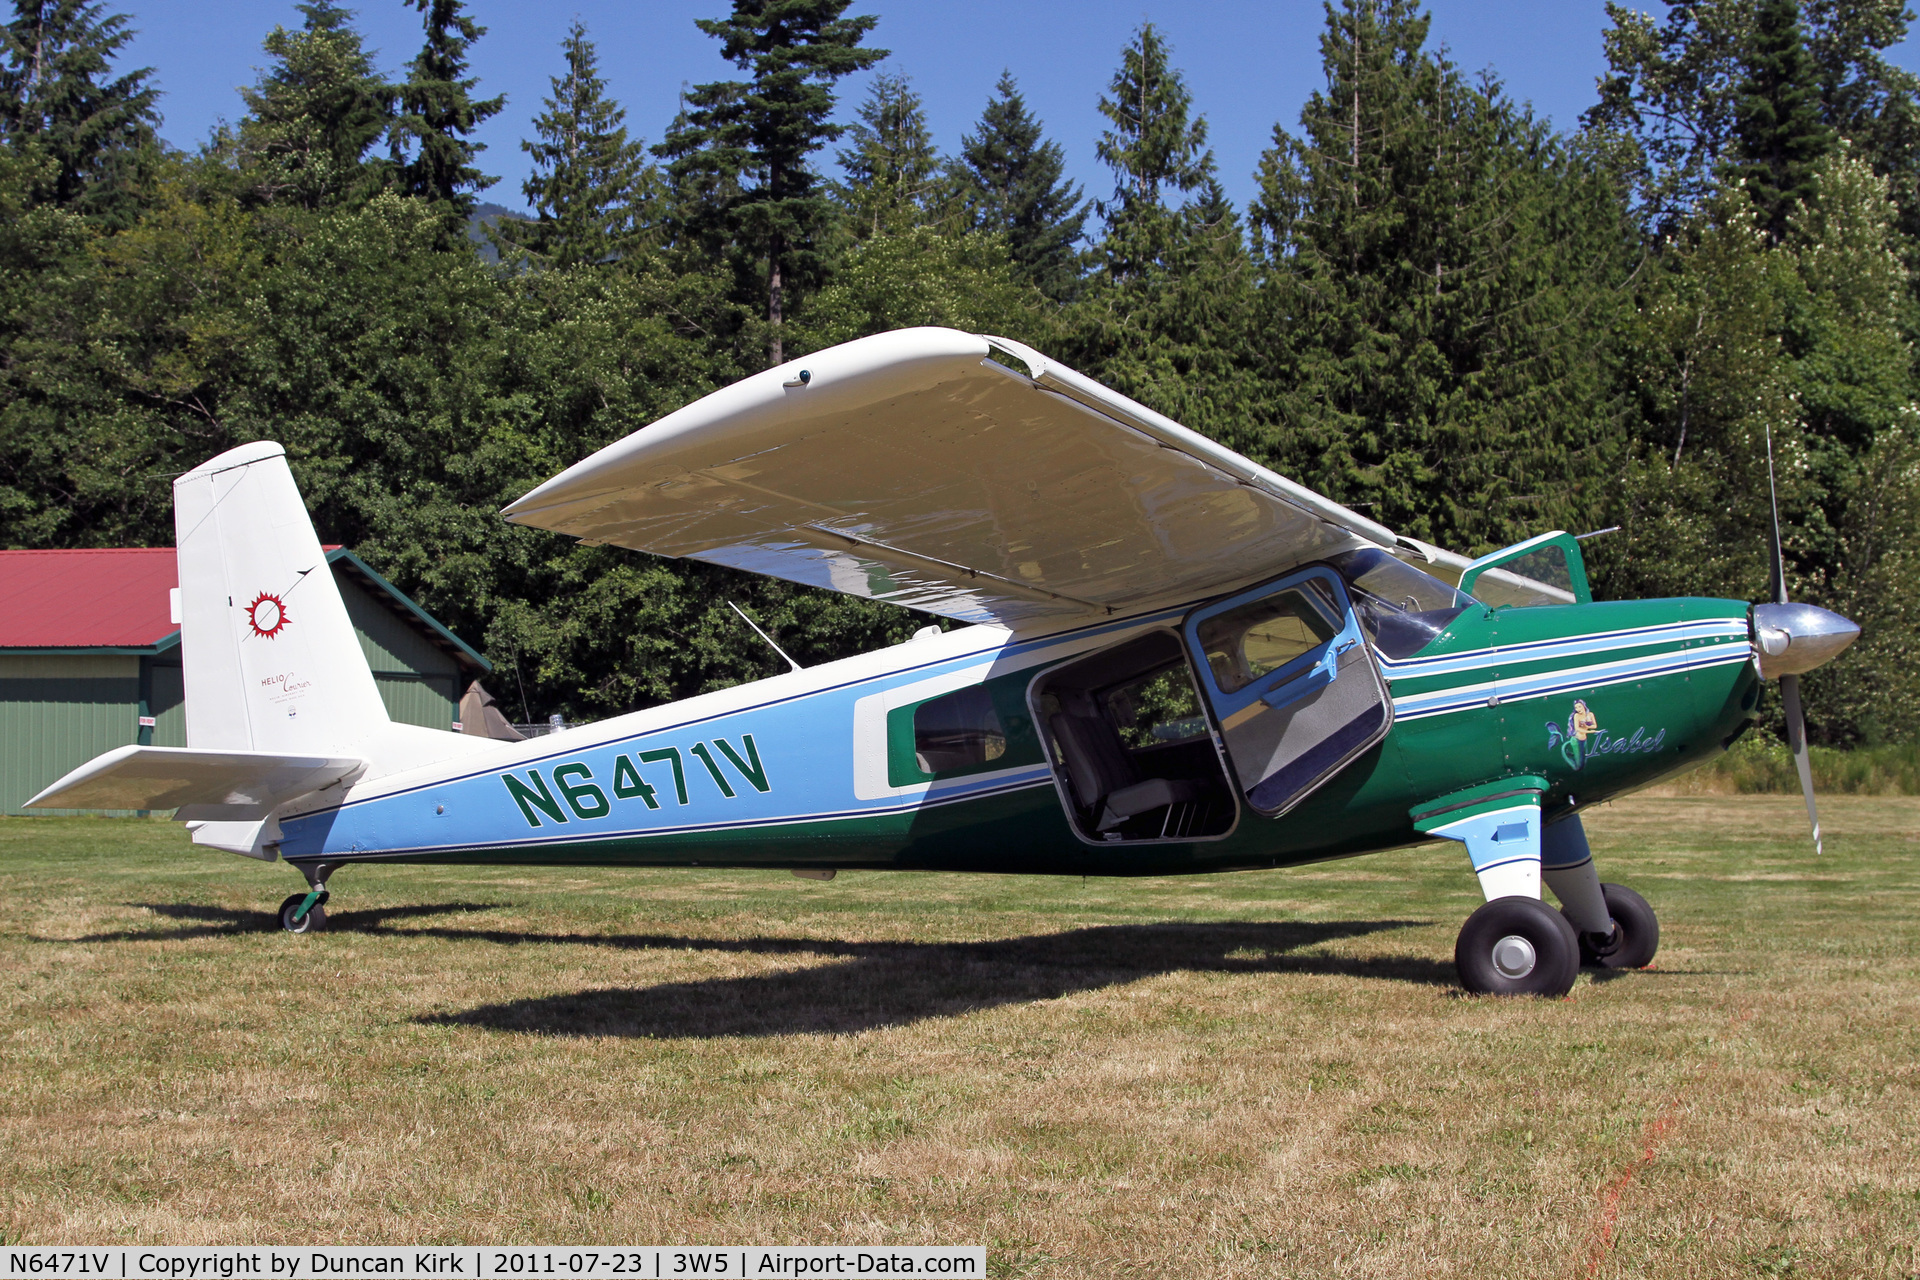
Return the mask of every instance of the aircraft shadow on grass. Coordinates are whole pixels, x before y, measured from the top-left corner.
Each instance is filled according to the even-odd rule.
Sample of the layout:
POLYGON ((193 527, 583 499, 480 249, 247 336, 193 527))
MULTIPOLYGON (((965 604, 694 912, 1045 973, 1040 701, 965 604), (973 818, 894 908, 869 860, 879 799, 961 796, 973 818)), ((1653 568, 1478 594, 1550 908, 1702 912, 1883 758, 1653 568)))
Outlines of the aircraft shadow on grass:
MULTIPOLYGON (((128 907, 147 910, 168 919, 190 922, 171 929, 125 929, 80 936, 75 942, 178 941, 259 932, 275 932, 281 929, 277 911, 235 909, 188 903, 126 903, 128 907)), ((404 932, 379 926, 390 920, 492 910, 501 904, 453 902, 366 910, 329 915, 329 929, 368 932, 404 932)))
MULTIPOLYGON (((985 942, 821 944, 806 940, 747 939, 738 949, 759 951, 778 949, 846 957, 843 961, 778 972, 631 988, 598 989, 498 1003, 419 1021, 535 1034, 622 1037, 703 1038, 867 1031, 1110 987, 1169 972, 1324 973, 1437 984, 1453 982, 1452 967, 1411 956, 1357 957, 1299 953, 1318 944, 1412 925, 1404 920, 1326 923, 1149 924, 1104 926, 985 942)), ((672 945, 709 947, 704 940, 675 940, 672 945)))
MULTIPOLYGON (((1411 927, 1420 921, 1285 921, 1281 923, 1165 923, 1110 925, 982 942, 847 942, 833 938, 698 938, 694 936, 549 933, 452 925, 396 925, 404 919, 485 910, 491 904, 449 903, 337 913, 326 921, 327 932, 418 936, 513 946, 564 944, 631 950, 693 950, 838 961, 742 977, 572 992, 421 1017, 423 1023, 564 1036, 775 1036, 800 1032, 867 1031, 997 1006, 1047 1000, 1181 970, 1217 973, 1313 973, 1451 986, 1453 967, 1417 956, 1327 956, 1312 949, 1328 942, 1411 927)), ((192 923, 170 931, 127 931, 85 940, 148 940, 256 933, 279 927, 272 915, 182 904, 144 904, 150 911, 192 923)))
MULTIPOLYGON (((1328 974, 1451 987, 1453 966, 1420 956, 1334 956, 1313 950, 1326 943, 1415 926, 1417 921, 1159 923, 1099 926, 983 942, 870 942, 774 937, 719 939, 667 935, 550 933, 443 925, 398 928, 393 921, 487 909, 491 904, 449 903, 345 912, 329 917, 327 931, 511 944, 585 945, 624 950, 684 950, 814 958, 830 962, 774 972, 631 988, 594 989, 504 1002, 418 1018, 424 1024, 475 1026, 503 1032, 614 1037, 705 1038, 865 1031, 1105 988, 1175 971, 1328 974)), ((188 904, 141 904, 162 915, 194 923, 181 929, 98 934, 88 942, 218 936, 279 928, 271 914, 188 904)))

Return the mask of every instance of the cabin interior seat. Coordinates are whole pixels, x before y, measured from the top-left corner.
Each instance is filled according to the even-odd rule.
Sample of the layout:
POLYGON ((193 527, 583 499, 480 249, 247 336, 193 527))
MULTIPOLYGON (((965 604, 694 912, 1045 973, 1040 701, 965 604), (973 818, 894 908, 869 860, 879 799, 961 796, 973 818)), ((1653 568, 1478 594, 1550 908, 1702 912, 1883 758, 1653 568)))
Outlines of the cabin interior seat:
MULTIPOLYGON (((1220 835, 1230 828, 1237 810, 1229 781, 1201 716, 1196 691, 1184 734, 1144 745, 1127 740, 1111 704, 1117 692, 1176 669, 1191 683, 1191 669, 1179 638, 1170 631, 1156 631, 1063 665, 1035 682, 1035 713, 1055 745, 1054 758, 1063 793, 1081 834, 1106 841, 1220 835)), ((1134 723, 1128 733, 1136 738, 1146 724, 1134 723)))
POLYGON ((1200 798, 1209 789, 1195 780, 1179 780, 1160 777, 1142 779, 1109 725, 1098 718, 1061 712, 1051 717, 1050 728, 1065 750, 1069 783, 1081 808, 1099 814, 1095 829, 1104 832, 1118 826, 1128 818, 1166 806, 1200 798))

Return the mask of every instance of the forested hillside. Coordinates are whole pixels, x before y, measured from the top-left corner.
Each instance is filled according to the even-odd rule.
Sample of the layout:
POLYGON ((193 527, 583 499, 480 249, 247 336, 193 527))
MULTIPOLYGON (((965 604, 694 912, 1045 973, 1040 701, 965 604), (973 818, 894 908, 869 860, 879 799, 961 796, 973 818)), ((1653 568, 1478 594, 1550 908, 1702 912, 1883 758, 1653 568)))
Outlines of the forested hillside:
POLYGON ((497 508, 586 453, 733 379, 819 347, 906 324, 941 324, 1016 337, 1404 533, 1473 553, 1549 529, 1623 529, 1587 543, 1600 595, 1764 593, 1771 437, 1792 592, 1863 623, 1856 652, 1807 681, 1815 736, 1836 744, 1913 738, 1920 729, 1920 451, 1914 342, 1920 275, 1920 83, 1882 58, 1913 20, 1902 0, 1691 0, 1657 20, 1611 4, 1605 76, 1577 130, 1558 133, 1491 80, 1449 63, 1412 0, 1336 0, 1321 35, 1326 84, 1273 132, 1248 208, 1225 198, 1204 118, 1161 31, 1144 24, 1116 55, 1099 146, 1113 189, 1083 193, 1011 77, 981 87, 982 113, 955 156, 938 154, 908 68, 886 59, 884 21, 846 15, 847 0, 719 0, 705 29, 734 77, 690 86, 672 121, 629 122, 600 77, 592 34, 576 24, 552 58, 552 90, 528 140, 530 218, 472 218, 488 179, 472 130, 502 107, 467 70, 481 28, 458 0, 419 0, 423 43, 404 68, 376 67, 346 9, 314 0, 265 41, 265 68, 225 128, 191 153, 162 146, 150 73, 123 65, 127 20, 89 0, 14 0, 0 56, 0 545, 31 548, 171 542, 170 477, 234 443, 283 441, 325 539, 347 543, 491 657, 513 715, 595 718, 774 672, 779 663, 724 607, 739 600, 805 662, 899 640, 926 621, 892 608, 506 526, 497 508), (851 129, 831 123, 847 77, 876 68, 851 129))

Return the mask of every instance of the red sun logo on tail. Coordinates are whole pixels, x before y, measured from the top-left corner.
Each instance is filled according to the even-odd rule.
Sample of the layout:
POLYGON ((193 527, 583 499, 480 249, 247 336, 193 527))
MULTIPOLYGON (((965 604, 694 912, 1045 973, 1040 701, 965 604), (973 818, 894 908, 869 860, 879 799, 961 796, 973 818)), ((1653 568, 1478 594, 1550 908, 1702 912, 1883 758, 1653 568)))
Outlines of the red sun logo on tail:
POLYGON ((247 608, 249 623, 254 635, 268 639, 274 639, 289 622, 283 601, 276 595, 262 591, 247 608))

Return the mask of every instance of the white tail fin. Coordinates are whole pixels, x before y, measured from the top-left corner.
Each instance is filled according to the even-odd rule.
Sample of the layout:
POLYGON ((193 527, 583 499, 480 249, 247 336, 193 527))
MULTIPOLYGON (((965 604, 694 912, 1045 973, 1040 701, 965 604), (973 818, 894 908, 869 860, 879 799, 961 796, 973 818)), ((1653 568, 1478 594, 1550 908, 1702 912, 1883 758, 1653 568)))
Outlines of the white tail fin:
POLYGON ((188 741, 193 748, 299 754, 341 754, 388 724, 388 715, 279 444, 259 441, 225 452, 180 477, 174 483, 188 741))
POLYGON ((317 806, 333 788, 496 746, 487 740, 391 722, 279 444, 259 441, 226 452, 175 480, 178 600, 189 747, 122 746, 80 766, 27 802, 29 807, 175 808, 196 843, 269 860, 278 857, 278 814, 317 806))

